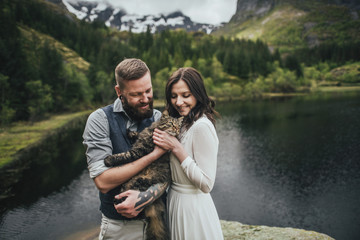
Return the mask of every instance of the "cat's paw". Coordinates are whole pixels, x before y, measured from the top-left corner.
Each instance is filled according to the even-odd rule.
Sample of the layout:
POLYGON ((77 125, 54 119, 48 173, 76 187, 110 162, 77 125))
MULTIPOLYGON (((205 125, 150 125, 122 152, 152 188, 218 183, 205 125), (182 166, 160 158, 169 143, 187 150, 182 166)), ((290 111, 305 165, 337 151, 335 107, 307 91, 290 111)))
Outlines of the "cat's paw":
POLYGON ((104 159, 105 166, 110 167, 116 166, 117 165, 116 162, 116 158, 113 156, 110 155, 108 156, 104 159))
POLYGON ((139 134, 138 132, 134 131, 128 131, 128 137, 132 139, 137 139, 139 134))

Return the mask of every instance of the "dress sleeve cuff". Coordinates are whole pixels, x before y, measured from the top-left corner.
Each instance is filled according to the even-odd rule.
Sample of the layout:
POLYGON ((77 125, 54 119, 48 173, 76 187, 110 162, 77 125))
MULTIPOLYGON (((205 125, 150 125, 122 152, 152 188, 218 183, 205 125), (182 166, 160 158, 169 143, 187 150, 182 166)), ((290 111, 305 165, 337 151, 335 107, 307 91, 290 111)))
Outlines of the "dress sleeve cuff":
POLYGON ((184 169, 186 169, 194 160, 189 156, 187 157, 186 157, 184 161, 181 163, 181 167, 184 169))

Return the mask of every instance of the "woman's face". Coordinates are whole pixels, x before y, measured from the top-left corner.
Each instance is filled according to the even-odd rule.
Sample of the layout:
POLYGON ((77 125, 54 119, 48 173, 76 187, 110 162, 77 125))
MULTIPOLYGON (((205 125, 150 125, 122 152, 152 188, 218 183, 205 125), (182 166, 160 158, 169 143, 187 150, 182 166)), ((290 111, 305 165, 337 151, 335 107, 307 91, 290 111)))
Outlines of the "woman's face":
POLYGON ((196 99, 191 92, 188 86, 184 81, 180 79, 177 83, 173 84, 171 91, 171 103, 176 110, 178 111, 181 116, 187 116, 190 112, 191 109, 196 106, 197 101, 196 99))

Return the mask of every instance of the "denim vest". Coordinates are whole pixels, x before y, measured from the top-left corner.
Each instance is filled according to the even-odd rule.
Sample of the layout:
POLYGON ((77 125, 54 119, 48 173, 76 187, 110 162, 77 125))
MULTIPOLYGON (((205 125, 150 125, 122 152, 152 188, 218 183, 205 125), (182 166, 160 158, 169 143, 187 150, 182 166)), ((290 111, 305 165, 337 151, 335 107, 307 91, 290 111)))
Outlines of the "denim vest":
MULTIPOLYGON (((126 125, 126 118, 123 112, 113 112, 113 104, 102 108, 106 115, 108 120, 110 133, 110 139, 112 143, 113 149, 113 154, 115 154, 128 151, 131 147, 130 139, 128 139, 126 125)), ((112 219, 123 220, 130 220, 134 218, 129 219, 119 214, 114 207, 114 196, 120 194, 120 185, 106 193, 99 192, 100 200, 101 201, 100 208, 101 212, 107 217, 112 219)), ((154 120, 153 115, 152 117, 144 120, 139 124, 138 129, 139 132, 145 128, 151 125, 154 120)))

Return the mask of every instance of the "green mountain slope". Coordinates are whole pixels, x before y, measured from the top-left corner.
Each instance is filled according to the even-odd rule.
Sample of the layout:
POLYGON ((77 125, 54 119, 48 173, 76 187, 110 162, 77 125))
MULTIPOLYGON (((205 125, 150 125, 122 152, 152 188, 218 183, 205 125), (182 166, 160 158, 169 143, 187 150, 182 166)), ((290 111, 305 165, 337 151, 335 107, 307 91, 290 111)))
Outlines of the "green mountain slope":
POLYGON ((351 9, 344 5, 328 4, 321 1, 283 1, 263 15, 254 15, 245 19, 238 20, 234 18, 222 28, 212 34, 216 36, 227 36, 241 39, 262 40, 266 42, 271 46, 279 48, 282 52, 299 48, 309 47, 313 47, 323 43, 332 43, 343 44, 349 42, 360 42, 360 26, 359 11, 351 9))
POLYGON ((31 28, 22 25, 19 29, 23 38, 23 39, 28 47, 28 55, 31 55, 32 50, 30 46, 42 47, 46 44, 49 44, 51 48, 55 49, 61 56, 64 62, 73 66, 78 70, 85 73, 89 68, 90 64, 76 53, 75 51, 69 48, 62 43, 50 36, 46 34, 41 33, 31 28))

